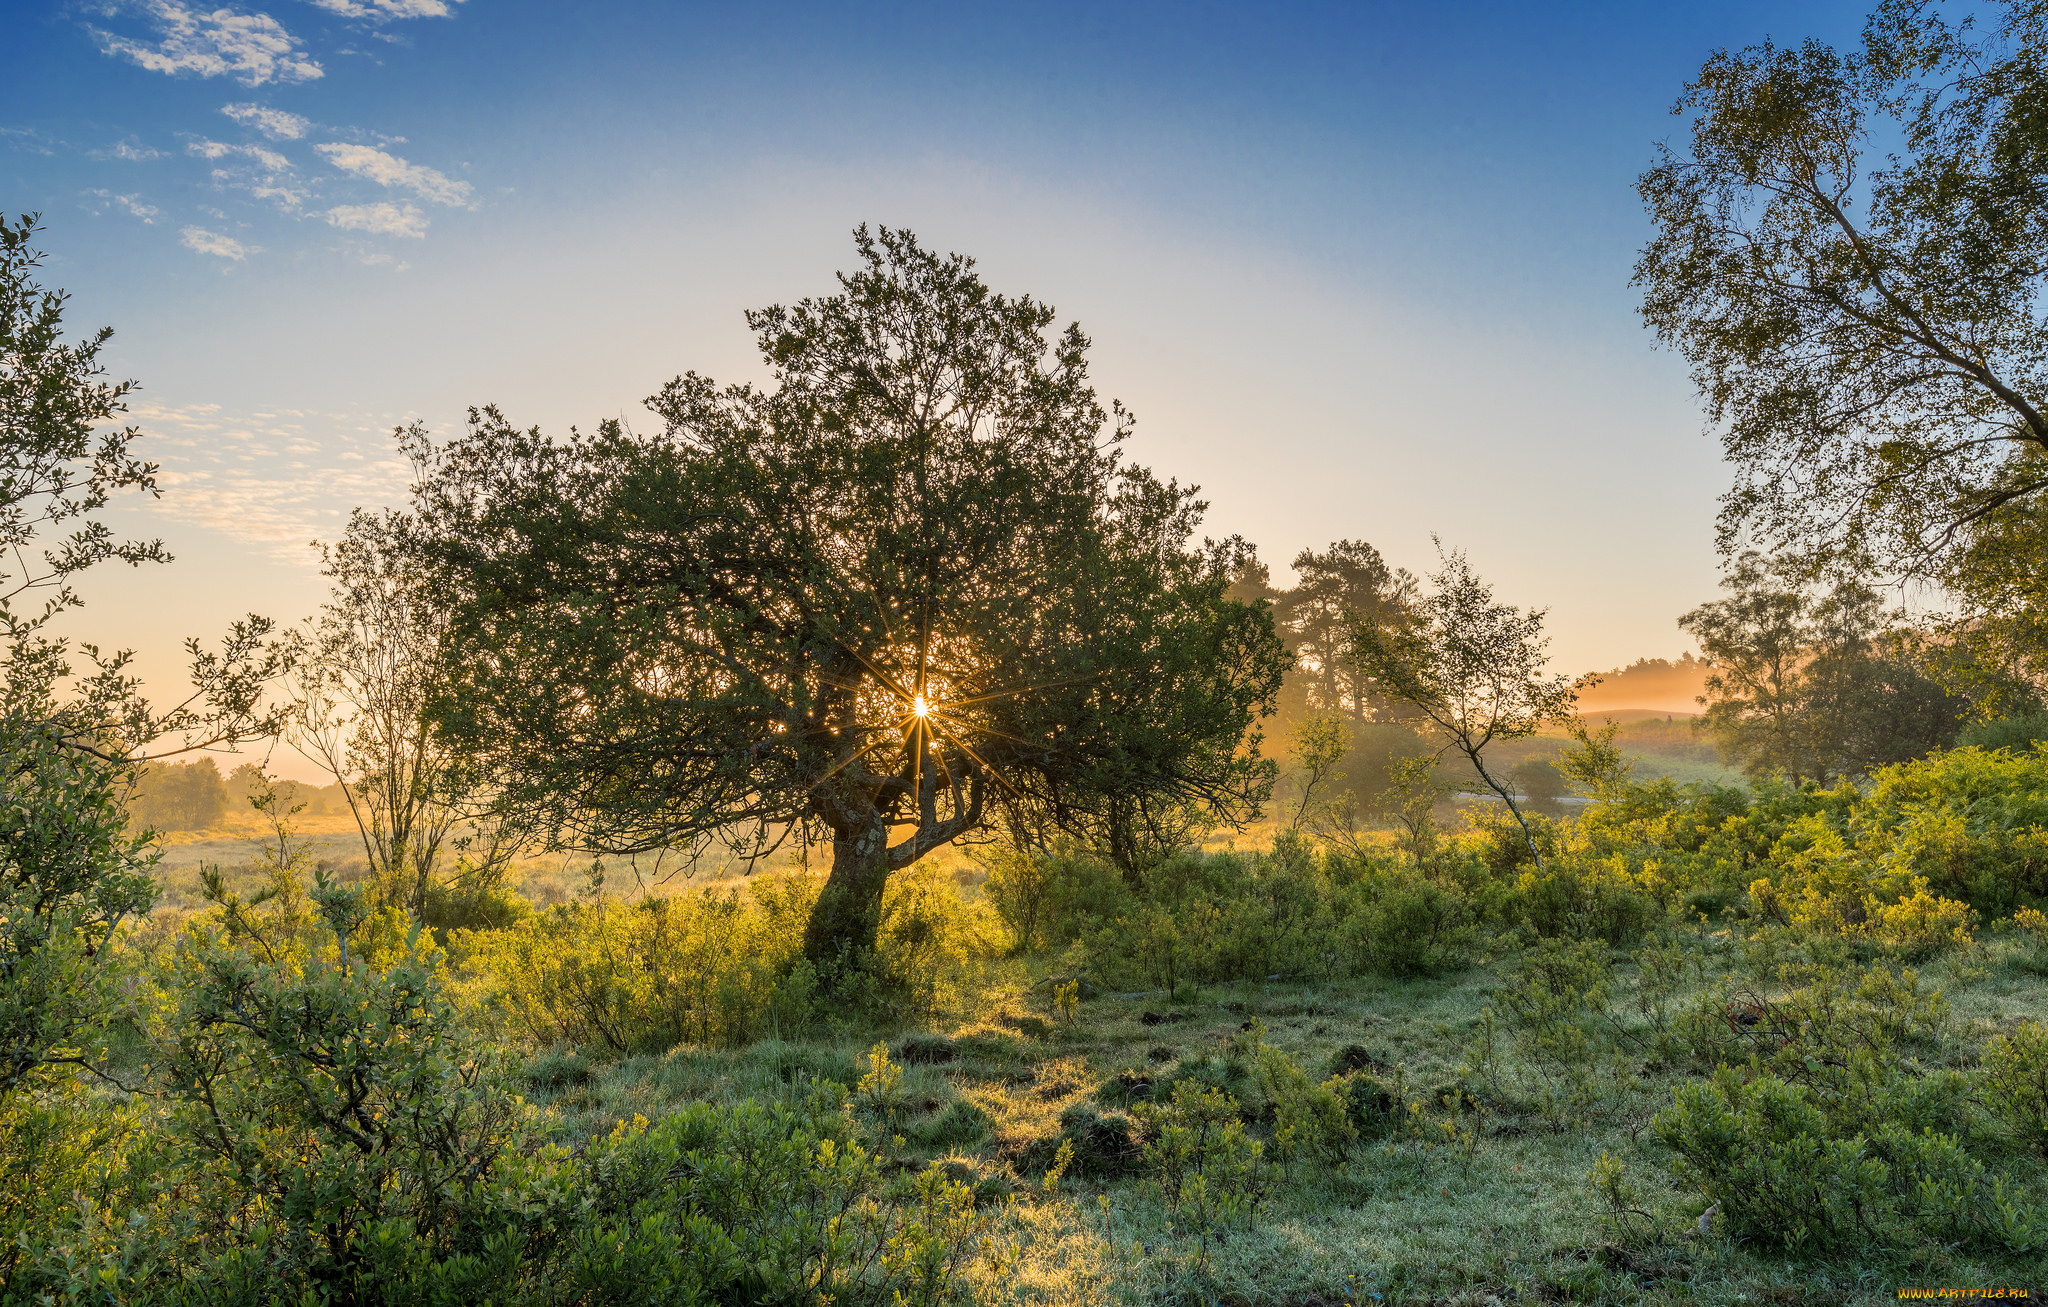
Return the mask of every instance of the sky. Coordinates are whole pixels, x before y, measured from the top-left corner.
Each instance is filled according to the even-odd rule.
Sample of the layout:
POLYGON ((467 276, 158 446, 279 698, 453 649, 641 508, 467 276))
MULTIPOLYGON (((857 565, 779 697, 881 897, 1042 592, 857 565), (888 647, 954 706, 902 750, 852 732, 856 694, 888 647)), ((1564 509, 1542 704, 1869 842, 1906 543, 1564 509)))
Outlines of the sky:
POLYGON ((133 414, 163 472, 161 499, 123 502, 114 525, 169 542, 170 568, 94 574, 68 634, 136 650, 152 683, 177 679, 180 644, 251 610, 297 621, 322 597, 314 539, 333 539, 354 506, 401 502, 405 479, 388 432, 415 418, 447 437, 479 403, 550 430, 646 416, 640 402, 685 369, 732 381, 762 378, 743 310, 831 291, 859 222, 911 228, 925 244, 972 255, 996 290, 1033 294, 1091 333, 1097 388, 1137 411, 1134 459, 1205 491, 1208 532, 1247 536, 1285 584, 1298 551, 1361 538, 1418 573, 1435 565, 1434 538, 1465 551, 1506 602, 1548 608, 1556 667, 1575 673, 1687 649, 1675 617, 1716 593, 1713 515, 1729 479, 1679 358, 1654 348, 1628 280, 1648 228, 1632 186, 1660 141, 1683 139, 1670 105, 1710 51, 1763 40, 1853 40, 1861 6, 1790 3, 1115 4, 775 6, 497 0, 0 0, 0 210, 43 214, 44 282, 70 291, 73 328, 114 327, 110 365, 142 383, 133 414))

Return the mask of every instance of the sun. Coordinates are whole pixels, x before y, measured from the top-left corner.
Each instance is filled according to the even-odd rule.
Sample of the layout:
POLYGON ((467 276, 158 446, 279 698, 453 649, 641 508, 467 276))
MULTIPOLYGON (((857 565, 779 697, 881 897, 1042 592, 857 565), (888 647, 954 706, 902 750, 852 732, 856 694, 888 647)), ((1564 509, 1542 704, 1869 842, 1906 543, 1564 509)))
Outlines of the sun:
POLYGON ((930 705, 923 694, 918 694, 913 697, 911 711, 916 717, 923 718, 930 713, 930 705))

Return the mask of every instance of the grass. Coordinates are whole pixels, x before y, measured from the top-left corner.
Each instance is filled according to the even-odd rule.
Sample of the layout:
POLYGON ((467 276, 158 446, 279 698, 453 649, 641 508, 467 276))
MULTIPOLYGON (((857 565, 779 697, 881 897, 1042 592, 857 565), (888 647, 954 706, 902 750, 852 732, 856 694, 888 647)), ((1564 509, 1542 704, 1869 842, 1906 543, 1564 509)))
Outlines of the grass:
MULTIPOLYGON (((909 1168, 940 1159, 1004 1212, 998 1225, 1012 1259, 984 1275, 976 1296, 987 1303, 1202 1303, 1265 1304, 1563 1302, 1740 1304, 1895 1300, 1899 1287, 2040 1287, 2039 1264, 1925 1244, 1806 1262, 1753 1250, 1698 1226, 1705 1200, 1675 1189, 1648 1124, 1683 1073, 1635 1061, 1602 1076, 1598 1099, 1578 1118, 1554 1121, 1530 1106, 1526 1065, 1506 1068, 1517 1089, 1501 1093, 1467 1071, 1474 1039, 1503 979, 1504 958, 1435 979, 1252 984, 1085 998, 1072 1025, 1057 1023, 1040 961, 1010 960, 938 1032, 900 1032, 889 1043, 905 1074, 895 1104, 866 1109, 894 1159, 909 1168), (1397 1073, 1421 1107, 1419 1131, 1357 1145, 1339 1169, 1294 1163, 1254 1218, 1207 1241, 1173 1229, 1130 1155, 1081 1153, 1054 1193, 1041 1180, 1062 1138, 1086 1140, 1084 1122, 1121 1123, 1121 1108, 1177 1069, 1217 1066, 1248 1021, 1263 1022, 1266 1040, 1321 1077, 1338 1051, 1357 1045, 1397 1073), (1645 1217, 1609 1218, 1587 1177, 1603 1152, 1622 1161, 1642 1193, 1645 1217), (1444 1109, 1426 1106, 1464 1084, 1488 1105, 1471 1152, 1443 1143, 1444 1109)), ((528 1066, 529 1093, 565 1143, 599 1134, 635 1112, 652 1117, 690 1100, 790 1096, 810 1077, 855 1083, 870 1033, 814 1031, 730 1052, 686 1048, 600 1067, 557 1052, 528 1066)), ((1954 1005, 1951 1057, 1967 1060, 1993 1030, 2048 1013, 2048 980, 1992 946, 1923 969, 1954 1005)), ((1725 992, 1745 971, 1731 936, 1699 933, 1692 991, 1725 992)), ((1617 952, 1613 1009, 1637 1029, 1635 965, 1617 952)), ((1251 1091, 1252 1133, 1271 1139, 1251 1091)))

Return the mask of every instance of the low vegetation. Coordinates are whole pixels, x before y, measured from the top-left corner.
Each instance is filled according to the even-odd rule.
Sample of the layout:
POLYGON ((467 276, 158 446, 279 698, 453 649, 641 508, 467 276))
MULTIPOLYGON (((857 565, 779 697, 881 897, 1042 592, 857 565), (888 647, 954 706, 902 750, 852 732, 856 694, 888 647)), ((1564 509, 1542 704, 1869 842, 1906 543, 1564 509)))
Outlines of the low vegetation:
MULTIPOLYGON (((1579 819, 1530 818, 1544 863, 1509 818, 1407 849, 1338 847, 1293 836, 1256 850, 1174 854, 1132 876, 1081 848, 1031 855, 987 849, 969 886, 933 874, 892 884, 879 965, 862 990, 824 993, 801 948, 815 877, 789 867, 736 888, 515 910, 507 926, 434 932, 295 862, 288 827, 259 888, 212 880, 210 907, 173 936, 129 935, 114 966, 124 998, 86 1073, 6 1101, 8 1295, 20 1301, 689 1301, 1154 1301, 1751 1300, 1926 1283, 2029 1284, 2048 1241, 2048 1031, 2047 857, 2036 856, 2048 756, 1966 748, 1881 771, 1870 786, 1715 788, 1612 777, 1579 819)), ((1599 769, 1597 736, 1566 762, 1599 769)))

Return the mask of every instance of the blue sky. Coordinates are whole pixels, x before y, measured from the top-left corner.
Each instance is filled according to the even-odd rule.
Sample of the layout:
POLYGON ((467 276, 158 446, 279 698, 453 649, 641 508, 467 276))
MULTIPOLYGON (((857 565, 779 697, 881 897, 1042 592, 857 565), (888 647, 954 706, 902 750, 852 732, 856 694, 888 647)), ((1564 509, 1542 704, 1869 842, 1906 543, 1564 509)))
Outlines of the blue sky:
POLYGON ((1092 332, 1098 385, 1138 411, 1137 459, 1205 488, 1215 532, 1243 532, 1280 571, 1297 550, 1352 536, 1419 570, 1433 561, 1431 533, 1464 548, 1509 601, 1550 606, 1558 665, 1572 672, 1685 648, 1673 618, 1714 592, 1713 502, 1727 480, 1677 359, 1652 349, 1626 281, 1646 228, 1632 189, 1685 77, 1718 45, 1855 36, 1863 10, 1844 4, 762 6, 472 0, 267 0, 256 8, 167 0, 5 0, 0 57, 0 208, 45 214, 48 281, 72 290, 76 326, 114 325, 116 364, 145 385, 139 417, 166 472, 163 500, 122 510, 132 528, 166 535, 181 558, 172 572, 99 579, 76 633, 141 648, 153 674, 169 669, 178 639, 252 608, 293 619, 318 603, 309 539, 333 534, 353 504, 395 500, 402 484, 384 433, 414 416, 447 433, 476 402, 554 429, 625 413, 678 371, 757 377, 742 309, 829 289, 859 221, 912 227, 928 243, 973 254, 998 289, 1033 292, 1092 332))

